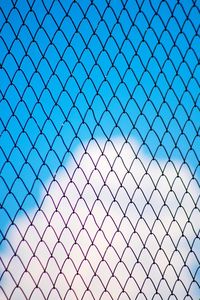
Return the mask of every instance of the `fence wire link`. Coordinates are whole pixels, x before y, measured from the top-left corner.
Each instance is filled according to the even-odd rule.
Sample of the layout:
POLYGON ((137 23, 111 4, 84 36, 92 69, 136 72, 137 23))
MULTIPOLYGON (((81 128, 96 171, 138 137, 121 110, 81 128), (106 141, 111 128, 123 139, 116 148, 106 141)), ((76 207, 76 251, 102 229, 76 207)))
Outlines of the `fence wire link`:
POLYGON ((0 2, 0 213, 0 299, 42 299, 99 299, 103 300, 148 299, 192 300, 200 298, 199 180, 200 176, 200 140, 199 135, 200 121, 199 16, 200 2, 193 0, 154 1, 148 0, 69 0, 65 1, 57 0, 8 0, 0 2))

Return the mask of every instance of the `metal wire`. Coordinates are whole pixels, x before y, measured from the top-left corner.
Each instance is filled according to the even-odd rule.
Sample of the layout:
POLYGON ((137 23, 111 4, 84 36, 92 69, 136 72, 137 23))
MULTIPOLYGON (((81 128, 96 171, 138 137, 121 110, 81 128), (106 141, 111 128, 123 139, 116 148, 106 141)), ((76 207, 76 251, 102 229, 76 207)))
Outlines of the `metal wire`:
POLYGON ((200 273, 199 205, 200 151, 199 42, 199 1, 101 0, 72 1, 50 0, 9 0, 0 2, 0 222, 0 299, 96 299, 149 299, 199 299, 200 273))

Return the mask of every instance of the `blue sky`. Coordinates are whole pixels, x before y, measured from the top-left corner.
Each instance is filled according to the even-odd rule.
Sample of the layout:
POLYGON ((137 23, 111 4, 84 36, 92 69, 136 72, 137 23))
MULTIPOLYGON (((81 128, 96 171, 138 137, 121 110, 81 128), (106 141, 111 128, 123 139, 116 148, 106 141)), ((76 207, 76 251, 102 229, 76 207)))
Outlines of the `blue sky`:
POLYGON ((187 163, 198 181, 199 179, 200 140, 199 136, 200 120, 199 109, 200 105, 199 88, 200 69, 198 64, 199 56, 199 2, 187 1, 114 1, 97 0, 93 1, 45 1, 45 5, 41 0, 27 2, 18 0, 15 5, 10 0, 1 2, 0 11, 0 79, 0 201, 2 206, 0 210, 0 239, 2 239, 8 228, 17 215, 22 215, 41 202, 39 196, 45 182, 53 177, 60 166, 69 162, 78 146, 89 143, 91 137, 95 139, 116 137, 133 138, 141 145, 141 149, 152 158, 160 159, 179 160, 180 164, 187 163))

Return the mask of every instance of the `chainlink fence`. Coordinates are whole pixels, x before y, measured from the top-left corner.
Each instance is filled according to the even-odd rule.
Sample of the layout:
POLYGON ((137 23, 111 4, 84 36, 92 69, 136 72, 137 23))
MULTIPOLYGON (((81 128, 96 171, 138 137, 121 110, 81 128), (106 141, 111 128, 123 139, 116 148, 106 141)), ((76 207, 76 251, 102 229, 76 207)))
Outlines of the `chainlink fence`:
POLYGON ((196 300, 200 298, 200 250, 199 228, 200 208, 199 204, 200 112, 199 83, 200 73, 199 62, 200 46, 199 36, 200 4, 199 0, 73 0, 0 0, 0 206, 0 298, 13 300, 34 299, 137 300, 149 299, 160 300, 196 300))

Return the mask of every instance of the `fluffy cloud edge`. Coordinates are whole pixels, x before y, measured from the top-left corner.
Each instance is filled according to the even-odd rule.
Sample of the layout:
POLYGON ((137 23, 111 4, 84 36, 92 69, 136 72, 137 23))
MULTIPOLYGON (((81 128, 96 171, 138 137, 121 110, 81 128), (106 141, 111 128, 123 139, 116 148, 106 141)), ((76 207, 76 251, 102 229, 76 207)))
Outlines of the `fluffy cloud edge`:
POLYGON ((192 267, 199 261, 198 250, 194 243, 198 230, 199 211, 196 206, 199 194, 198 186, 188 167, 177 162, 169 162, 153 160, 142 152, 139 145, 133 139, 125 144, 123 139, 118 138, 110 141, 94 141, 88 144, 85 150, 77 150, 71 163, 57 172, 54 179, 46 183, 46 192, 42 192, 41 196, 43 200, 40 210, 30 212, 29 219, 24 217, 17 220, 8 233, 7 238, 16 253, 15 257, 11 248, 0 257, 8 271, 4 273, 0 293, 1 298, 4 299, 4 292, 14 300, 19 298, 19 293, 24 293, 31 299, 44 299, 57 291, 57 299, 73 299, 72 293, 76 293, 77 299, 88 299, 90 294, 91 299, 99 299, 110 294, 116 300, 122 292, 120 300, 126 295, 133 299, 140 293, 151 298, 156 291, 165 299, 167 295, 174 294, 181 300, 190 288, 192 295, 197 296, 196 288, 193 289, 192 267))

